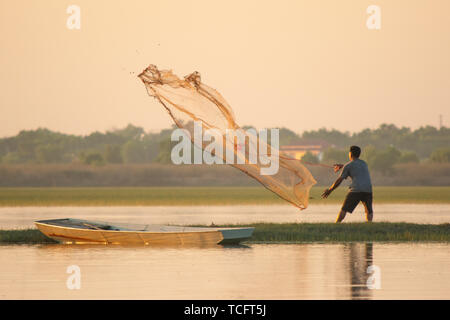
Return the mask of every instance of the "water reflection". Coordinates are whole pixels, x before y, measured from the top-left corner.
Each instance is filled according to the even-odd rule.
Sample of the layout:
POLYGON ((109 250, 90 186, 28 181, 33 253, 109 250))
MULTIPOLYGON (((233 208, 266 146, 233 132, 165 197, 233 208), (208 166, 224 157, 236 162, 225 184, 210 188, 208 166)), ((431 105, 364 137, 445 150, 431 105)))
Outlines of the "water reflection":
POLYGON ((295 245, 296 256, 294 261, 296 261, 296 272, 293 281, 301 291, 296 293, 306 295, 308 299, 372 299, 374 290, 368 288, 367 281, 372 274, 367 273, 369 267, 374 264, 374 244, 370 242, 366 243, 324 244, 299 244, 295 245))
POLYGON ((373 265, 373 243, 350 243, 345 245, 344 251, 348 257, 348 268, 350 284, 350 295, 351 299, 371 299, 372 291, 367 285, 367 279, 371 276, 367 272, 369 266, 373 265))
POLYGON ((0 299, 232 299, 439 299, 448 299, 450 295, 450 245, 446 243, 377 243, 317 244, 306 243, 302 244, 259 244, 204 247, 165 247, 143 246, 135 247, 115 245, 16 245, 0 246, 0 299), (73 265, 80 266, 82 276, 81 290, 70 290, 66 287, 67 267, 73 265), (382 289, 373 291, 367 287, 367 279, 372 276, 366 269, 372 265, 378 265, 382 273, 382 289))
MULTIPOLYGON (((93 244, 89 243, 79 244, 69 244, 56 243, 54 244, 38 244, 34 246, 40 250, 44 250, 48 251, 61 252, 67 251, 68 249, 75 250, 86 250, 89 252, 93 250, 111 249, 126 250, 139 250, 149 248, 147 249, 163 250, 174 249, 178 250, 183 249, 187 250, 192 249, 221 249, 219 248, 228 249, 251 249, 251 246, 244 244, 225 244, 223 245, 198 243, 194 244, 177 244, 179 243, 171 244, 154 244, 150 243, 145 245, 141 244, 93 244)), ((12 245, 3 245, 6 247, 12 245)))

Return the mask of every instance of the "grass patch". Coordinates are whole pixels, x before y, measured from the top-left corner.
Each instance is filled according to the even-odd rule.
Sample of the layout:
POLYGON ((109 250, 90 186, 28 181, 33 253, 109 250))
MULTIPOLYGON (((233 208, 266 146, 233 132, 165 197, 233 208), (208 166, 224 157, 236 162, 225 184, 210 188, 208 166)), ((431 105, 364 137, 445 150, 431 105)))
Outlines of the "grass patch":
POLYGON ((427 224, 397 223, 391 223, 379 222, 377 223, 344 223, 340 224, 328 223, 308 223, 286 224, 256 224, 250 225, 256 228, 250 242, 342 242, 365 241, 383 242, 396 241, 423 241, 450 242, 450 224, 431 225, 427 224))
POLYGON ((57 243, 54 240, 49 238, 42 233, 37 229, 25 229, 21 230, 0 230, 0 244, 29 244, 50 243, 57 243))
MULTIPOLYGON (((246 205, 257 204, 264 205, 279 204, 289 204, 273 193, 262 187, 96 187, 90 188, 86 187, 74 188, 70 187, 64 188, 0 188, 0 207, 9 206, 170 206, 175 205, 179 206, 186 205, 246 205)), ((441 204, 450 203, 450 187, 374 187, 374 203, 437 203, 441 204)), ((347 191, 345 187, 337 189, 328 199, 324 200, 319 197, 325 187, 312 187, 310 204, 326 204, 341 203, 347 191)))
MULTIPOLYGON (((450 224, 431 225, 427 224, 397 223, 389 223, 380 222, 376 223, 344 223, 340 224, 326 223, 302 223, 282 224, 262 223, 246 225, 247 226, 256 227, 253 236, 247 243, 290 243, 313 242, 355 242, 360 241, 369 242, 408 242, 412 241, 435 242, 450 242, 450 224)), ((56 243, 53 240, 46 237, 38 229, 26 229, 24 230, 0 230, 0 243, 5 244, 19 244, 56 243)))

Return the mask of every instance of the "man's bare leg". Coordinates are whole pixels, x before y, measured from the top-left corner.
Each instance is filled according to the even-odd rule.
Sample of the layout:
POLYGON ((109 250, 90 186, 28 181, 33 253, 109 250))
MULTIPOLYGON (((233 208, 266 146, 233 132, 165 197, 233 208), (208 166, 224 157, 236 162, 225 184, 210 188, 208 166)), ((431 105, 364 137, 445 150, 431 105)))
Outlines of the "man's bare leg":
POLYGON ((346 211, 342 210, 341 210, 338 215, 336 221, 336 223, 340 223, 345 217, 346 215, 346 211))
POLYGON ((371 213, 370 214, 367 206, 364 202, 364 204, 366 217, 366 222, 372 222, 373 218, 373 212, 371 213))

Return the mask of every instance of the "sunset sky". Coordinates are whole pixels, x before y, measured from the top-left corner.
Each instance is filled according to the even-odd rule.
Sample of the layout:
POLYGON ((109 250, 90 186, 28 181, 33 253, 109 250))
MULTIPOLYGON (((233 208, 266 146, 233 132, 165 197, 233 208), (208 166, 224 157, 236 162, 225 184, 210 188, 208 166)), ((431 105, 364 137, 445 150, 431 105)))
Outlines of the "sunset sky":
POLYGON ((286 127, 298 133, 323 127, 353 132, 387 123, 415 128, 439 124, 439 114, 443 115, 444 125, 450 125, 450 1, 446 0, 303 0, 252 1, 234 0, 221 1, 209 0, 90 1, 84 0, 0 0, 0 86, 0 137, 11 136, 21 131, 44 127, 64 133, 83 134, 123 127, 131 123, 153 132, 171 126, 172 121, 161 105, 148 96, 142 82, 136 77, 147 65, 154 64, 163 69, 171 69, 180 76, 199 70, 205 83, 217 89, 231 105, 239 124, 266 127, 286 127), (78 5, 81 10, 81 30, 71 30, 66 27, 68 5, 78 5), (381 30, 369 30, 366 25, 369 14, 365 11, 370 4, 381 7, 381 30))

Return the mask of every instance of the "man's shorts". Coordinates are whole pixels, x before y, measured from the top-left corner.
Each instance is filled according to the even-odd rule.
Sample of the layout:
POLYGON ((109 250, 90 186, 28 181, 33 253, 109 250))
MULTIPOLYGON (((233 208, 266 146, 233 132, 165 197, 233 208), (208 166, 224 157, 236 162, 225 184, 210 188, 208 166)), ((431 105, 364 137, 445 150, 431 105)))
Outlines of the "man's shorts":
POLYGON ((361 200, 365 208, 366 212, 371 213, 373 213, 372 202, 372 193, 366 192, 349 192, 346 197, 342 207, 341 210, 342 210, 346 212, 352 213, 361 200))

